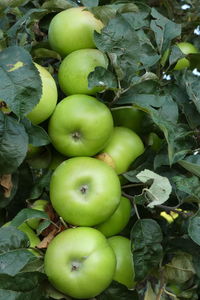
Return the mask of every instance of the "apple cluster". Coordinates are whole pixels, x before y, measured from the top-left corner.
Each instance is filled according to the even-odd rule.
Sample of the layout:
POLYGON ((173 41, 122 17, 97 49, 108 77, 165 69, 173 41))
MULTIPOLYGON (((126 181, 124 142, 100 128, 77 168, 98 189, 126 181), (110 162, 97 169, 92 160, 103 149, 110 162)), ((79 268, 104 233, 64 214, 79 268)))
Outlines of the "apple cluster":
MULTIPOLYGON (((53 78, 44 71, 40 66, 36 65, 41 75, 43 85, 53 87, 47 96, 52 103, 51 112, 46 118, 50 116, 48 130, 53 147, 65 157, 64 161, 55 168, 50 181, 50 197, 51 203, 58 216, 73 228, 67 229, 58 234, 50 243, 45 254, 44 264, 45 272, 53 286, 61 292, 77 299, 84 299, 94 297, 106 289, 113 279, 130 288, 134 288, 134 269, 131 248, 131 241, 127 238, 119 235, 128 223, 131 215, 131 205, 130 200, 122 196, 121 190, 120 175, 128 170, 131 163, 144 152, 144 145, 139 135, 132 129, 139 130, 126 123, 128 114, 126 107, 112 110, 95 96, 102 91, 103 87, 88 88, 88 75, 98 66, 108 69, 109 61, 106 54, 95 48, 93 37, 94 31, 100 32, 104 25, 82 6, 65 10, 55 15, 50 23, 48 37, 51 48, 59 53, 62 57, 58 72, 58 82, 60 88, 66 96, 57 105, 57 89, 53 78), (44 84, 44 80, 50 81, 44 84)), ((37 124, 44 120, 42 114, 36 113, 37 119, 32 111, 28 116, 33 123, 37 124)), ((141 119, 141 113, 129 107, 131 118, 141 119)), ((28 225, 35 229, 39 224, 32 219, 28 225)), ((42 105, 41 100, 35 109, 43 110, 37 107, 42 105)), ((43 88, 43 98, 46 93, 43 88)), ((44 203, 40 203, 42 208, 44 203)))

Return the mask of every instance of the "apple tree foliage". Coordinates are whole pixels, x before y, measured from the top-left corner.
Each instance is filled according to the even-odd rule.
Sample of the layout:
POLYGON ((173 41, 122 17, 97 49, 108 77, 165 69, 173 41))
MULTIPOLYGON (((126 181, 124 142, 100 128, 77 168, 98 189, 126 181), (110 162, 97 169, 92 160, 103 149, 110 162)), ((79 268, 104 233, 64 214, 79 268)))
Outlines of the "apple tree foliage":
MULTIPOLYGON (((52 222, 46 214, 27 207, 27 202, 41 197, 49 199, 49 182, 52 171, 49 167, 51 161, 52 149, 47 132, 48 121, 39 126, 34 125, 25 117, 38 102, 41 95, 41 80, 33 61, 47 67, 57 82, 57 72, 61 59, 60 55, 49 47, 47 36, 49 22, 56 13, 68 8, 84 5, 106 24, 101 33, 95 33, 94 38, 97 48, 107 53, 110 63, 108 70, 98 66, 89 76, 89 87, 98 86, 104 87, 104 92, 97 95, 109 108, 132 105, 145 113, 141 134, 146 148, 143 155, 136 160, 128 171, 122 175, 125 181, 122 185, 123 195, 131 200, 133 207, 131 220, 122 234, 131 239, 136 278, 135 290, 130 290, 114 281, 110 287, 94 299, 100 300, 147 299, 145 300, 197 299, 200 292, 200 133, 200 53, 187 55, 191 68, 175 72, 173 68, 177 61, 184 56, 176 45, 177 42, 186 41, 193 43, 200 51, 200 13, 199 0, 171 1, 143 0, 139 1, 73 0, 0 0, 0 221, 1 225, 12 219, 12 226, 0 228, 0 299, 20 300, 71 299, 56 291, 48 282, 43 270, 43 260, 44 250, 38 250, 38 257, 29 251, 29 242, 26 236, 16 228, 25 221, 35 217, 44 218, 43 223, 38 230, 38 235, 52 222), (194 271, 187 281, 183 280, 184 272, 189 272, 184 262, 171 267, 177 280, 176 286, 169 282, 164 272, 174 256, 180 252, 190 256, 194 271), (160 146, 155 150, 148 141, 148 135, 152 132, 156 133, 161 141, 160 146), (27 158, 29 144, 42 147, 42 151, 35 157, 27 158), (161 60, 167 48, 170 55, 165 63, 161 60), (161 216, 162 211, 167 217, 171 216, 170 222, 161 216), (10 108, 5 114, 5 106, 10 108)), ((60 100, 64 96, 59 89, 60 100)))

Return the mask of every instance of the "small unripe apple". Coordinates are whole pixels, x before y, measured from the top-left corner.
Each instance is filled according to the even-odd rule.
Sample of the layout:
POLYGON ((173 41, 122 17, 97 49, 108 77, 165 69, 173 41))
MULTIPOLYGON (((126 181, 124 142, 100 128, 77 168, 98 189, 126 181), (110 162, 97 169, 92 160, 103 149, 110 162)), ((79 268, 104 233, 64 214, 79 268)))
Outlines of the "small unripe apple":
POLYGON ((108 237, 108 241, 115 254, 117 262, 117 264, 115 272, 113 279, 118 282, 125 285, 126 286, 130 289, 134 287, 134 280, 135 276, 134 269, 133 258, 131 250, 131 242, 129 239, 122 236, 114 236, 109 238, 108 237))
POLYGON ((39 72, 40 78, 41 76, 42 86, 42 95, 38 103, 33 109, 27 116, 30 121, 34 124, 38 124, 44 121, 50 117, 54 110, 56 105, 58 96, 57 91, 57 87, 54 79, 50 73, 42 66, 36 63, 34 63, 39 72))
POLYGON ((101 159, 107 155, 108 155, 112 158, 115 171, 119 174, 126 172, 133 161, 144 152, 144 147, 143 143, 141 139, 135 132, 128 128, 122 127, 114 127, 114 131, 111 137, 106 146, 97 157, 97 158, 105 161, 106 163, 106 159, 101 159), (103 157, 102 154, 102 153, 106 154, 103 157))
POLYGON ((121 232, 125 227, 127 225, 131 215, 131 205, 130 200, 122 196, 118 207, 112 215, 104 222, 100 224, 95 227, 96 228, 100 231, 107 237, 109 237, 117 234, 121 232))

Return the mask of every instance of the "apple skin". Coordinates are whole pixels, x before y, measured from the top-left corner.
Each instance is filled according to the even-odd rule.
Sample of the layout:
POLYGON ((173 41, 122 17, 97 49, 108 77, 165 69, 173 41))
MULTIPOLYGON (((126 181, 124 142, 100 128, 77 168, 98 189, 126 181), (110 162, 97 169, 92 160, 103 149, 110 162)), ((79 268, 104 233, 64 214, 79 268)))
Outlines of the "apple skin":
POLYGON ((83 9, 86 7, 74 7, 76 8, 71 8, 63 11, 57 14, 51 21, 49 27, 48 38, 51 48, 60 53, 63 57, 72 52, 80 49, 91 48, 96 48, 93 37, 94 31, 100 32, 104 25, 100 20, 96 19, 92 13, 83 9))
POLYGON ((107 153, 113 160, 114 161, 115 171, 119 174, 126 172, 133 161, 144 152, 144 147, 143 143, 141 139, 135 132, 128 128, 124 127, 114 127, 114 130, 112 135, 109 141, 104 149, 103 149, 102 153, 107 153))
POLYGON ((58 234, 50 243, 47 249, 44 259, 44 268, 49 280, 56 289, 65 294, 78 299, 86 299, 94 297, 99 294, 108 287, 112 280, 115 271, 116 263, 115 255, 112 249, 109 245, 104 235, 94 228, 86 227, 80 227, 68 229, 58 234))
MULTIPOLYGON (((35 201, 34 202, 30 207, 30 208, 42 211, 45 211, 45 207, 49 204, 49 201, 41 199, 35 201)), ((32 218, 27 221, 28 226, 29 226, 33 229, 37 229, 40 223, 41 219, 37 218, 32 218)))
MULTIPOLYGON (((179 47, 182 52, 187 55, 187 54, 198 53, 198 49, 192 44, 187 42, 182 42, 180 43, 179 43, 175 46, 179 47)), ((176 64, 174 68, 174 70, 181 70, 190 66, 190 61, 186 58, 181 58, 176 64)))
POLYGON ((41 76, 42 86, 42 95, 39 102, 38 103, 33 109, 30 113, 28 113, 27 117, 32 123, 36 125, 39 124, 49 118, 50 116, 53 112, 56 106, 58 97, 57 88, 54 78, 51 75, 45 68, 40 65, 36 63, 34 63, 39 72, 40 78, 41 76))
POLYGON ((131 215, 131 205, 130 200, 124 197, 121 197, 121 199, 118 207, 112 215, 104 222, 100 224, 95 227, 97 229, 101 232, 107 237, 109 237, 117 234, 121 232, 125 227, 127 225, 131 215))
POLYGON ((87 95, 72 95, 63 99, 57 106, 51 118, 50 119, 48 131, 49 135, 56 150, 62 154, 69 157, 74 156, 92 156, 102 150, 108 142, 113 131, 113 121, 111 113, 107 106, 99 101, 95 98, 87 95))
POLYGON ((95 49, 82 49, 73 52, 66 57, 60 65, 58 72, 58 79, 61 90, 67 95, 80 94, 85 94, 92 95, 103 90, 103 87, 95 87, 89 90, 88 83, 88 76, 90 72, 94 71, 95 67, 99 66, 107 68, 108 64, 108 60, 105 54, 99 50, 95 49))
POLYGON ((111 110, 114 122, 114 125, 117 126, 127 127, 127 128, 131 129, 137 133, 140 133, 142 130, 142 126, 143 120, 145 116, 145 113, 138 109, 134 107, 130 107, 123 106, 125 107, 118 107, 114 108, 111 110))
POLYGON ((114 236, 109 238, 108 239, 109 245, 111 246, 115 254, 117 262, 115 274, 113 278, 116 281, 126 286, 130 289, 134 287, 134 279, 135 277, 133 259, 131 249, 131 242, 129 239, 122 236, 114 236))
POLYGON ((65 161, 58 166, 51 177, 50 186, 50 197, 52 205, 56 212, 67 222, 73 225, 82 226, 94 226, 105 221, 108 217, 112 215, 117 208, 120 202, 121 192, 120 182, 114 170, 105 163, 97 159, 89 157, 75 157, 65 161))

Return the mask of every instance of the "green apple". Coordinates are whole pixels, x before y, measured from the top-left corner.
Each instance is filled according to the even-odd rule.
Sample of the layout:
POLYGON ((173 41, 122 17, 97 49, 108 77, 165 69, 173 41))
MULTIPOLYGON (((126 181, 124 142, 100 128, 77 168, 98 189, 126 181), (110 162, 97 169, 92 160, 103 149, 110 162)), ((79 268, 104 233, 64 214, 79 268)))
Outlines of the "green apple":
POLYGON ((126 286, 130 289, 134 287, 134 280, 135 276, 134 269, 133 258, 131 250, 131 242, 129 239, 122 236, 115 236, 108 238, 109 245, 111 246, 116 256, 117 264, 115 273, 113 279, 118 282, 126 286))
POLYGON ((29 154, 29 150, 28 150, 26 158, 28 163, 31 168, 36 169, 44 169, 49 167, 51 160, 51 153, 48 147, 30 147, 30 144, 28 148, 29 149, 31 149, 31 151, 29 154))
POLYGON ((156 152, 158 152, 160 149, 162 145, 163 141, 155 132, 150 132, 147 138, 147 145, 151 147, 151 149, 152 149, 156 152))
POLYGON ((57 87, 54 79, 50 73, 43 67, 36 63, 34 63, 39 72, 40 78, 41 76, 42 86, 42 95, 38 103, 33 109, 27 116, 30 121, 34 124, 38 124, 44 121, 50 117, 54 110, 56 105, 58 96, 57 91, 57 87))
MULTIPOLYGON (((126 172, 133 161, 144 152, 144 147, 143 143, 141 139, 135 132, 128 128, 124 127, 114 127, 114 131, 109 141, 106 146, 102 151, 102 153, 109 155, 112 159, 114 163, 114 168, 118 175, 119 174, 126 172)), ((101 154, 97 156, 100 159, 102 159, 101 154)))
MULTIPOLYGON (((48 205, 49 201, 41 199, 34 201, 34 203, 30 205, 30 208, 42 211, 45 211, 46 206, 48 205)), ((32 218, 27 221, 27 223, 31 228, 36 229, 37 229, 40 223, 41 219, 39 218, 32 218)))
MULTIPOLYGON (((182 42, 177 44, 177 48, 178 46, 182 52, 187 55, 187 54, 198 53, 198 49, 192 44, 187 42, 182 42)), ((176 64, 174 68, 174 70, 181 70, 190 66, 190 63, 188 59, 186 58, 181 58, 176 64)))
POLYGON ((34 145, 30 144, 28 145, 28 149, 26 157, 28 159, 30 159, 40 154, 44 149, 44 147, 32 146, 34 145))
POLYGON ((56 289, 65 294, 78 299, 83 299, 95 297, 108 287, 112 280, 115 271, 116 263, 115 255, 112 249, 109 245, 104 235, 94 228, 86 227, 80 227, 68 229, 58 234, 50 243, 47 249, 44 259, 44 268, 49 280, 56 289))
POLYGON ((97 159, 89 157, 75 157, 65 161, 58 166, 51 177, 50 186, 50 197, 52 205, 56 212, 67 222, 74 225, 87 226, 94 226, 105 221, 108 217, 112 215, 117 208, 120 202, 121 192, 120 182, 117 175, 113 169, 105 163, 97 159))
POLYGON ((80 94, 84 94, 93 95, 98 92, 102 91, 103 87, 95 87, 89 90, 88 83, 88 76, 90 72, 94 71, 95 67, 99 66, 107 68, 108 64, 108 60, 105 54, 99 50, 95 49, 82 49, 73 52, 66 57, 62 62, 59 68, 58 73, 58 79, 61 90, 67 95, 80 94))
MULTIPOLYGON (((198 53, 199 52, 197 48, 192 44, 188 42, 179 42, 181 43, 177 43, 176 45, 185 55, 194 53, 198 53)), ((183 58, 179 59, 174 68, 174 70, 181 70, 190 67, 190 61, 186 58, 183 58)), ((166 63, 168 59, 170 53, 170 49, 167 49, 164 53, 161 59, 161 64, 163 67, 166 63)))
POLYGON ((143 118, 144 120, 145 113, 138 109, 132 106, 124 106, 122 107, 116 107, 111 110, 115 126, 119 126, 126 127, 131 129, 137 133, 140 133, 142 128, 143 118))
POLYGON ((53 145, 57 151, 66 156, 92 156, 102 150, 108 142, 113 131, 113 122, 112 115, 107 106, 93 97, 86 95, 72 95, 63 99, 57 106, 51 118, 50 119, 48 131, 53 145))
POLYGON ((131 205, 130 200, 124 197, 121 197, 120 203, 118 207, 112 215, 104 222, 96 226, 95 228, 102 232, 106 237, 109 237, 117 234, 121 232, 125 227, 127 225, 131 215, 131 205))
POLYGON ((103 27, 103 23, 99 20, 95 18, 91 12, 85 10, 84 11, 85 7, 74 7, 76 8, 71 8, 63 11, 54 16, 49 25, 48 38, 51 47, 63 56, 65 56, 70 53, 76 50, 88 48, 96 48, 93 38, 94 31, 100 32, 103 27))

